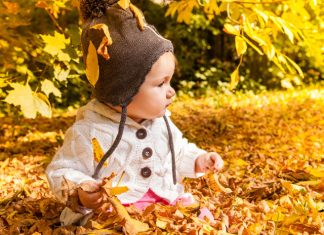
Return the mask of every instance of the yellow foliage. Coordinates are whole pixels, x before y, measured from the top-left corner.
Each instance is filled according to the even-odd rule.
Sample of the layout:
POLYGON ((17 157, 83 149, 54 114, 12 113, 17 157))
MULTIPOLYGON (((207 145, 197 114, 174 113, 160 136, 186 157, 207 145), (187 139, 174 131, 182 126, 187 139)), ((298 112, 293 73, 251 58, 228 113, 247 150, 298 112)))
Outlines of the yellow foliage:
MULTIPOLYGON (((304 46, 315 60, 316 65, 323 64, 324 59, 322 51, 323 37, 320 38, 320 31, 323 23, 317 0, 305 1, 300 0, 292 2, 271 0, 267 2, 269 4, 263 4, 258 1, 253 2, 235 1, 216 1, 206 0, 202 1, 192 0, 182 0, 170 2, 166 15, 175 16, 177 13, 177 21, 190 24, 190 20, 193 10, 199 10, 204 13, 209 20, 225 11, 227 15, 224 26, 225 32, 236 36, 235 42, 238 55, 241 56, 246 50, 248 44, 261 55, 266 55, 270 61, 274 62, 283 72, 291 74, 297 74, 303 79, 303 74, 299 65, 282 53, 283 49, 278 47, 275 43, 279 34, 285 35, 289 40, 291 44, 299 44, 304 46), (320 23, 318 26, 309 23, 312 16, 316 15, 320 23), (280 15, 276 12, 282 12, 280 15)), ((238 81, 238 68, 231 74, 231 88, 235 87, 238 81)))

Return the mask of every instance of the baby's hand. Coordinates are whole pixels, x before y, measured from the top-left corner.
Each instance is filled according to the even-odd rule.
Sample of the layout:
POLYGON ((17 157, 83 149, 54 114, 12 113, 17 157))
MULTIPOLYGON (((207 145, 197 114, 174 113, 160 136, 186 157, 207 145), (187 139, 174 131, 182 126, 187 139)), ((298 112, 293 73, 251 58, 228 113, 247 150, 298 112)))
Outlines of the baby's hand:
POLYGON ((208 171, 209 170, 214 171, 218 171, 222 169, 224 165, 224 163, 220 155, 214 152, 209 152, 198 157, 195 162, 195 172, 198 173, 204 173, 208 171))
POLYGON ((78 193, 79 199, 83 206, 84 206, 90 209, 95 209, 99 208, 102 204, 104 200, 104 195, 102 190, 101 189, 99 184, 93 181, 86 181, 82 183, 81 184, 79 190, 78 188, 78 193))

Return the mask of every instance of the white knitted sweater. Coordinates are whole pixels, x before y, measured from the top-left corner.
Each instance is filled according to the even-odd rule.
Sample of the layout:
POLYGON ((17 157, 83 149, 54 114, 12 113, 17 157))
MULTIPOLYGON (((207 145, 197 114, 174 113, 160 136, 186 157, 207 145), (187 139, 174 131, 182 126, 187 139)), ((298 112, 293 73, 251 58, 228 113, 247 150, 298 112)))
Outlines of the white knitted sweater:
MULTIPOLYGON (((146 120, 140 124, 128 117, 125 126, 122 138, 118 146, 111 156, 107 159, 108 165, 103 167, 100 172, 98 181, 104 177, 110 176, 114 171, 117 175, 114 179, 113 186, 116 185, 123 171, 125 171, 124 176, 119 184, 121 186, 126 185, 130 190, 118 196, 122 203, 132 203, 137 201, 150 189, 159 196, 171 202, 184 193, 183 187, 179 182, 175 186, 172 179, 171 152, 169 147, 167 127, 162 117, 151 120, 146 120), (137 134, 139 129, 145 129, 146 135, 144 138, 138 138, 137 134), (152 150, 149 158, 144 157, 143 150, 148 148, 152 150), (143 176, 143 168, 149 169, 149 175, 143 176)), ((108 150, 115 139, 118 132, 118 128, 121 114, 113 110, 106 105, 94 99, 78 110, 76 121, 67 131, 65 137, 63 145, 57 152, 52 161, 46 169, 46 173, 52 190, 58 199, 63 200, 62 191, 62 183, 63 177, 77 184, 81 183, 88 180, 94 180, 92 176, 98 163, 94 158, 92 142, 93 137, 97 139, 104 152, 108 150)), ((189 177, 194 178, 199 176, 195 173, 195 158, 207 152, 200 149, 194 144, 188 143, 187 139, 183 138, 182 134, 169 118, 171 114, 168 110, 166 114, 168 119, 172 133, 174 144, 176 160, 176 169, 178 182, 182 177, 189 177)))

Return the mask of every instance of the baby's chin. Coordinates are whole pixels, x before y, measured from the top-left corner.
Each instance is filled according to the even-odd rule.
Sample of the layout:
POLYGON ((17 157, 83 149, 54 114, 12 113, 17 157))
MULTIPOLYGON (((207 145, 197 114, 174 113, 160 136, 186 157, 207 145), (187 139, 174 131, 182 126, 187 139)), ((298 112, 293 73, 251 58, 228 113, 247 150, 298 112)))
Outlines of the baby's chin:
POLYGON ((166 113, 166 108, 162 110, 157 114, 154 115, 150 115, 150 117, 145 119, 149 120, 153 120, 154 119, 163 117, 166 113))

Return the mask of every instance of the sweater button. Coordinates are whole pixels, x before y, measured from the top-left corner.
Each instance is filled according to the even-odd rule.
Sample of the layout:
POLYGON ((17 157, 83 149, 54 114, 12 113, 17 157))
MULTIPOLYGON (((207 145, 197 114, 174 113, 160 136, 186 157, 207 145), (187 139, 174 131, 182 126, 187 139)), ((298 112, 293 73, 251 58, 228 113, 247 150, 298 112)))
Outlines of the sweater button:
POLYGON ((152 155, 153 154, 153 150, 150 148, 148 147, 144 149, 142 153, 143 158, 146 159, 150 158, 152 155))
POLYGON ((145 129, 141 128, 142 129, 137 130, 136 135, 138 139, 144 139, 147 135, 147 133, 145 129))
POLYGON ((141 169, 141 175, 145 178, 147 178, 151 176, 151 169, 149 167, 145 167, 141 169))

